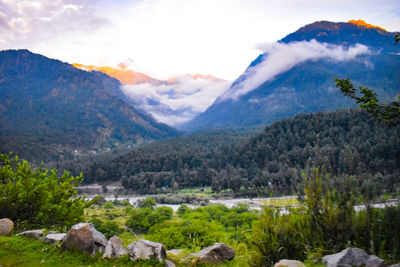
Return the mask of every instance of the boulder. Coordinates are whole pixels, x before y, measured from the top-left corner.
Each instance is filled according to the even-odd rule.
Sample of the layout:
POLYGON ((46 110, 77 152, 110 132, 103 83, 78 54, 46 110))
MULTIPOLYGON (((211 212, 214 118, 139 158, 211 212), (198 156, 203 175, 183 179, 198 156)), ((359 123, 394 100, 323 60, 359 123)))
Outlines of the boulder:
POLYGON ((113 238, 110 238, 105 249, 105 254, 104 252, 103 258, 120 258, 121 255, 126 255, 127 253, 126 249, 123 247, 123 243, 121 239, 119 237, 115 236, 111 237, 113 238))
POLYGON ((388 267, 400 267, 400 263, 396 263, 398 264, 391 265, 388 267))
POLYGON ((37 230, 31 230, 22 232, 17 235, 20 235, 25 236, 36 239, 39 239, 43 237, 45 229, 44 231, 44 229, 41 229, 37 230))
POLYGON ((366 267, 380 267, 385 266, 385 261, 382 259, 374 255, 370 255, 368 259, 365 264, 366 267))
POLYGON ((139 259, 147 260, 148 259, 156 259, 160 262, 164 260, 166 256, 166 253, 165 248, 163 244, 150 241, 143 239, 141 239, 128 245, 127 249, 128 253, 131 257, 130 257, 132 261, 139 259))
POLYGON ((274 267, 306 267, 302 262, 295 260, 291 260, 283 259, 274 265, 274 267))
POLYGON ((2 218, 4 219, 0 219, 0 235, 9 235, 13 229, 14 227, 14 222, 6 218, 2 218))
POLYGON ((217 264, 222 263, 226 261, 232 260, 235 256, 235 252, 234 249, 228 246, 223 243, 216 243, 212 246, 206 248, 196 253, 192 253, 187 256, 193 258, 197 259, 197 262, 201 264, 217 264))
POLYGON ((323 256, 322 260, 326 265, 326 267, 343 267, 360 266, 366 264, 366 263, 370 256, 363 250, 358 248, 348 248, 336 254, 329 255, 323 256))
POLYGON ((103 234, 96 230, 92 223, 79 223, 71 227, 71 228, 67 233, 63 241, 62 246, 63 250, 76 250, 87 253, 93 256, 98 251, 102 253, 105 249, 107 244, 107 240, 103 234))
POLYGON ((43 242, 49 244, 54 245, 63 241, 66 235, 66 233, 53 233, 54 231, 50 231, 52 232, 51 234, 50 232, 43 238, 43 242))

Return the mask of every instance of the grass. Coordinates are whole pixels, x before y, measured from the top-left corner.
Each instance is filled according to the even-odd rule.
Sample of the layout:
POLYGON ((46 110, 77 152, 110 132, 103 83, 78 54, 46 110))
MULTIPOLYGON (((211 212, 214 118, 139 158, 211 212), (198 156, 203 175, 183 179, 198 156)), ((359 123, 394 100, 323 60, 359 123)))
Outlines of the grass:
POLYGON ((296 206, 301 204, 297 198, 298 197, 291 197, 287 198, 271 198, 266 200, 262 202, 262 205, 269 206, 277 207, 278 206, 296 206))
MULTIPOLYGON (((36 240, 25 237, 13 236, 0 236, 0 264, 4 267, 29 267, 46 266, 50 267, 54 266, 77 267, 87 267, 91 266, 106 267, 119 266, 117 267, 132 266, 133 262, 126 256, 119 259, 102 259, 101 255, 97 254, 92 257, 84 253, 69 251, 64 251, 59 247, 45 244, 40 240, 36 240)), ((133 266, 164 266, 163 264, 155 261, 135 261, 133 266)))

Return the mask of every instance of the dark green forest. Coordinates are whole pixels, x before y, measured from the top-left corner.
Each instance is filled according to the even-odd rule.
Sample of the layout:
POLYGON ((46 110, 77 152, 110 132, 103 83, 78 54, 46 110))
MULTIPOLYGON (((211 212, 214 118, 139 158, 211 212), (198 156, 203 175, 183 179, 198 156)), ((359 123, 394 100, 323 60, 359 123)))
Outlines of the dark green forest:
POLYGON ((211 186, 214 192, 226 190, 235 196, 262 196, 292 194, 302 190, 302 173, 314 167, 321 166, 329 176, 332 188, 348 177, 352 177, 356 186, 360 188, 369 187, 377 195, 397 192, 400 187, 400 127, 389 127, 371 117, 368 113, 358 110, 343 110, 331 112, 299 115, 294 118, 280 121, 266 127, 261 133, 255 134, 255 130, 251 131, 233 131, 224 130, 204 131, 185 136, 155 142, 137 147, 131 150, 116 150, 102 155, 82 157, 76 160, 54 163, 52 167, 69 170, 75 175, 83 173, 85 183, 97 182, 101 183, 120 180, 126 189, 142 194, 156 193, 186 188, 211 186))

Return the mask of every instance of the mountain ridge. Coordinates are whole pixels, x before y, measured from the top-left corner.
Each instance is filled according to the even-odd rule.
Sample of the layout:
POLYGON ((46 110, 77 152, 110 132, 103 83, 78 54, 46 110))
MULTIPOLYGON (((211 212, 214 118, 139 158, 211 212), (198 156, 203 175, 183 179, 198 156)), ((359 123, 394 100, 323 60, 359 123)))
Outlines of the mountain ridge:
POLYGON ((122 98, 119 81, 99 72, 90 73, 76 68, 69 64, 25 50, 8 50, 0 52, 0 91, 2 95, 0 102, 0 132, 2 148, 9 150, 4 152, 19 152, 24 149, 14 142, 16 137, 30 141, 33 145, 63 147, 70 151, 78 150, 102 149, 116 146, 127 142, 133 144, 147 140, 163 138, 178 135, 178 131, 164 124, 158 123, 150 116, 136 109, 122 98))
MULTIPOLYGON (((276 50, 279 52, 300 47, 298 53, 314 53, 308 47, 317 46, 316 51, 323 54, 325 50, 335 53, 345 53, 352 54, 351 49, 360 51, 368 47, 367 53, 358 55, 351 60, 337 61, 322 57, 309 59, 295 64, 277 75, 266 79, 258 86, 236 98, 231 97, 244 83, 250 79, 254 71, 265 67, 271 57, 270 52, 265 52, 257 57, 224 94, 219 97, 208 109, 181 127, 189 131, 208 128, 243 127, 268 124, 276 120, 291 117, 297 114, 331 110, 342 108, 354 107, 355 104, 342 95, 339 89, 335 88, 334 78, 351 78, 356 85, 361 85, 375 89, 383 101, 390 101, 399 91, 398 87, 400 62, 398 56, 393 54, 400 50, 399 46, 394 46, 394 33, 389 33, 379 28, 360 26, 353 23, 319 21, 307 25, 279 40, 276 50), (381 36, 372 40, 379 40, 371 44, 370 36, 381 36), (360 42, 365 47, 357 46, 360 42), (229 97, 223 97, 225 93, 229 97)), ((290 52, 288 58, 278 58, 282 61, 290 60, 290 52)), ((273 65, 269 65, 269 69, 273 69, 273 65)), ((281 63, 275 61, 275 65, 281 63)))

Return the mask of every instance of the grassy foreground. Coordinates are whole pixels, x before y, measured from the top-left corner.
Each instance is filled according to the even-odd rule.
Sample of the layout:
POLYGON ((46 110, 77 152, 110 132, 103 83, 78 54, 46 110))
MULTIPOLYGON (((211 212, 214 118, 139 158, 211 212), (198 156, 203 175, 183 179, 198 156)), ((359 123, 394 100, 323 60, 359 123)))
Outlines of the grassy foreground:
MULTIPOLYGON (((91 266, 108 267, 116 266, 120 267, 129 266, 133 266, 133 263, 127 256, 120 259, 102 259, 100 254, 93 257, 86 254, 78 252, 64 251, 57 246, 44 244, 43 241, 31 239, 26 237, 12 236, 0 236, 0 264, 4 267, 16 267, 20 266, 26 267, 49 266, 77 267, 84 266, 86 267, 91 266)), ((155 261, 135 261, 134 266, 164 266, 163 264, 155 261)))

